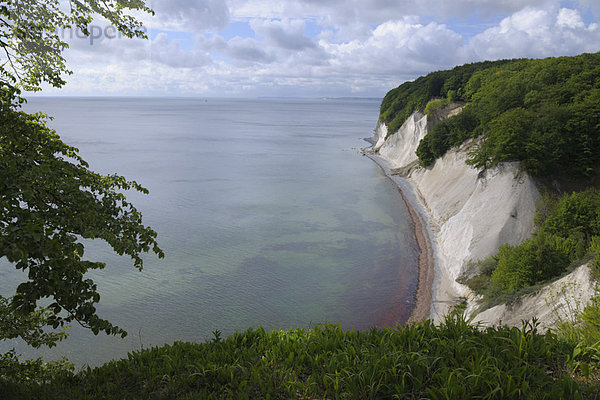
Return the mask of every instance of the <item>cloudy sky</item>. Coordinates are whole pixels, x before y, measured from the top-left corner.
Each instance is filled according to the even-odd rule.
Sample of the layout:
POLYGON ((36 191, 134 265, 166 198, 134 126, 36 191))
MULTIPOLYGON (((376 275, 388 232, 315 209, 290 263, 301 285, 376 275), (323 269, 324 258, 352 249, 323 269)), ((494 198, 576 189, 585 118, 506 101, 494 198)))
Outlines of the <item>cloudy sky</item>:
POLYGON ((60 92, 50 89, 44 90, 44 94, 233 97, 278 96, 304 97, 349 96, 382 97, 390 88, 429 72, 475 61, 523 57, 538 58, 600 51, 600 0, 252 0, 150 0, 146 3, 156 11, 155 17, 142 16, 150 40, 119 39, 103 21, 96 21, 91 38, 79 38, 76 32, 62 32, 71 44, 65 58, 74 74, 67 77, 68 83, 60 92))

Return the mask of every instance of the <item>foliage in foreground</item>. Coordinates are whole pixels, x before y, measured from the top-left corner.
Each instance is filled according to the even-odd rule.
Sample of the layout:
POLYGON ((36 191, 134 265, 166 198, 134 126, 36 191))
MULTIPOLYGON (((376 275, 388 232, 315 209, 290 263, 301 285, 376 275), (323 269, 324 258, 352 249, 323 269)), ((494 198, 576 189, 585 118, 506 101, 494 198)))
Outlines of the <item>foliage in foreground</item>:
POLYGON ((90 170, 75 148, 66 144, 46 124, 46 117, 40 114, 28 114, 18 109, 25 102, 20 90, 39 91, 44 83, 59 88, 66 83, 62 76, 70 74, 62 53, 69 45, 59 36, 62 29, 78 29, 86 35, 94 16, 101 16, 126 37, 147 38, 141 21, 133 15, 137 12, 153 13, 143 0, 116 0, 106 1, 86 0, 65 2, 57 0, 0 1, 0 48, 4 57, 0 66, 0 259, 5 259, 26 274, 27 280, 19 285, 14 296, 0 296, 0 340, 20 337, 32 346, 52 345, 65 337, 64 329, 52 332, 48 330, 75 321, 95 332, 125 335, 125 331, 98 316, 95 307, 100 298, 93 280, 84 278, 87 271, 104 267, 104 263, 85 259, 83 239, 102 239, 118 254, 130 256, 138 269, 143 267, 142 253, 153 251, 161 258, 163 254, 156 241, 156 232, 142 224, 141 214, 123 195, 126 190, 148 191, 140 185, 117 175, 104 176, 90 170), (38 307, 41 299, 47 306, 43 308, 38 307))
POLYGON ((10 398, 28 399, 83 398, 90 399, 123 398, 251 399, 255 398, 410 399, 428 398, 435 399, 522 399, 591 398, 600 394, 592 378, 597 368, 590 351, 573 356, 576 347, 558 339, 553 333, 539 334, 533 324, 524 324, 522 329, 504 327, 480 329, 469 325, 461 315, 452 315, 439 328, 427 322, 391 329, 360 331, 346 331, 334 325, 318 326, 310 330, 284 330, 267 332, 261 328, 235 334, 222 340, 216 332, 214 341, 201 344, 176 342, 172 345, 144 350, 129 355, 128 359, 110 362, 98 368, 84 370, 74 375, 68 369, 55 375, 51 381, 29 382, 0 381, 0 390, 10 398))
MULTIPOLYGON (((99 239, 107 242, 117 254, 130 256, 138 269, 143 267, 142 253, 153 252, 162 258, 163 254, 156 241, 156 232, 142 223, 142 215, 126 198, 123 191, 136 190, 147 194, 146 189, 137 183, 116 175, 101 175, 90 170, 75 148, 64 143, 54 131, 47 127, 45 117, 39 114, 29 114, 7 107, 0 110, 0 258, 5 258, 18 269, 26 272, 28 280, 19 285, 14 296, 9 299, 10 307, 0 307, 0 316, 9 323, 9 329, 0 323, 0 340, 20 336, 26 340, 30 337, 39 342, 39 335, 28 335, 32 326, 29 322, 37 321, 55 328, 75 320, 96 333, 103 330, 108 334, 126 334, 123 330, 98 317, 95 305, 100 299, 96 284, 85 276, 86 271, 105 267, 104 263, 85 259, 83 239, 99 239), (51 299, 49 306, 43 310, 36 309, 40 299, 51 299), (16 323, 28 319, 28 324, 21 324, 29 330, 21 331, 14 329, 16 323)), ((45 336, 46 344, 51 336, 45 336)))
POLYGON ((123 36, 146 38, 146 32, 140 20, 130 15, 135 12, 153 13, 142 0, 116 0, 108 1, 84 0, 64 2, 57 0, 19 0, 19 1, 0 1, 0 48, 5 58, 0 66, 0 89, 8 85, 32 91, 40 91, 42 83, 46 82, 55 87, 61 87, 66 83, 63 74, 71 74, 62 53, 68 46, 61 34, 66 29, 77 29, 86 35, 95 15, 107 19, 123 36))
POLYGON ((600 160, 600 53, 569 57, 551 58, 540 60, 507 60, 463 65, 448 71, 439 71, 400 86, 386 94, 381 106, 380 120, 387 123, 389 134, 395 132, 413 111, 433 107, 428 102, 435 97, 449 101, 460 100, 468 103, 461 113, 437 124, 420 142, 417 153, 422 165, 427 166, 451 148, 459 145, 469 138, 483 137, 483 142, 472 152, 469 163, 478 168, 487 168, 503 161, 522 161, 524 168, 535 175, 566 173, 573 176, 592 176, 600 160))

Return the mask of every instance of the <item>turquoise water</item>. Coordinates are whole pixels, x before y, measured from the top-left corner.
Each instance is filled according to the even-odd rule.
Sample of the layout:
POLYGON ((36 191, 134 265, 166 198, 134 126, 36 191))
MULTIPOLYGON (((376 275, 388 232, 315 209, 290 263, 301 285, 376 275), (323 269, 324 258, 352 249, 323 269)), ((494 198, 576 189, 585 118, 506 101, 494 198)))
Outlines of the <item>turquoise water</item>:
MULTIPOLYGON (((266 329, 308 327, 325 322, 337 323, 346 328, 365 329, 390 320, 404 321, 412 308, 417 281, 417 250, 408 213, 396 188, 359 149, 367 144, 361 138, 371 136, 378 114, 379 100, 269 100, 85 98, 37 98, 30 100, 26 110, 42 111, 55 117, 51 124, 67 143, 74 144, 93 169, 105 173, 118 173, 139 182, 151 191, 148 196, 131 193, 131 198, 144 215, 144 222, 155 229, 167 258, 146 257, 144 272, 135 271, 130 260, 116 256, 100 243, 89 243, 86 256, 108 262, 105 270, 88 274, 98 283, 101 295, 99 314, 129 331, 127 339, 99 336, 74 326, 70 337, 54 349, 30 350, 15 341, 1 344, 0 350, 15 347, 26 356, 44 356, 49 359, 67 356, 79 365, 95 365, 137 349, 179 340, 202 341, 212 337, 212 331, 219 329, 224 335, 261 324, 266 329)), ((0 292, 8 296, 23 276, 4 261, 0 262, 0 292)))

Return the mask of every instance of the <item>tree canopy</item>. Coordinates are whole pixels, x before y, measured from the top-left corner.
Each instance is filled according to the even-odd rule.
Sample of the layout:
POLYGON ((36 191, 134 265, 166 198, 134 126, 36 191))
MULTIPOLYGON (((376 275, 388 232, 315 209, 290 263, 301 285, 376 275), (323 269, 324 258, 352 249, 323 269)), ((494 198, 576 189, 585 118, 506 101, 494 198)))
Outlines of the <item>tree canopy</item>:
POLYGON ((63 75, 69 73, 61 52, 68 46, 58 36, 57 28, 79 28, 85 33, 94 15, 101 15, 128 37, 144 37, 145 33, 140 22, 126 12, 133 10, 152 11, 139 0, 69 1, 70 12, 62 12, 58 0, 0 2, 0 46, 4 52, 0 70, 0 258, 5 258, 18 269, 27 272, 28 280, 19 285, 13 297, 0 297, 0 339, 20 337, 33 346, 51 345, 64 337, 64 331, 48 332, 43 326, 59 327, 74 320, 95 332, 126 335, 125 331, 98 316, 95 305, 101 300, 96 284, 85 276, 87 270, 105 268, 105 263, 85 259, 84 239, 99 239, 107 242, 117 254, 130 256, 138 270, 143 268, 142 253, 153 252, 160 257, 164 256, 156 241, 157 233, 142 223, 142 215, 126 198, 123 192, 129 190, 148 193, 144 187, 119 175, 103 175, 93 172, 79 154, 77 149, 62 142, 58 134, 47 126, 47 117, 41 114, 29 114, 20 110, 21 90, 39 90, 44 81, 58 88, 64 84, 63 75), (38 301, 49 298, 49 307, 39 308, 38 301))
POLYGON ((0 2, 0 46, 3 51, 0 67, 0 81, 5 90, 7 86, 16 86, 32 91, 41 90, 40 86, 44 81, 56 87, 64 86, 63 74, 70 74, 62 53, 69 45, 60 37, 60 32, 65 29, 78 29, 85 34, 89 34, 89 25, 95 16, 103 17, 125 36, 145 38, 146 34, 141 22, 127 13, 136 10, 152 13, 151 9, 146 6, 143 0, 76 0, 68 2, 69 12, 62 12, 59 0, 13 0, 0 2))
POLYGON ((422 165, 427 166, 451 148, 459 145, 469 138, 482 138, 479 147, 472 152, 469 163, 478 168, 487 168, 503 161, 521 161, 525 169, 537 176, 563 173, 573 176, 589 176, 594 174, 600 160, 600 53, 576 56, 530 60, 523 59, 469 64, 446 71, 439 71, 400 86, 387 94, 382 102, 380 120, 387 123, 390 134, 396 131, 413 111, 426 109, 432 99, 459 100, 467 103, 461 113, 436 124, 420 143, 416 152, 422 165))

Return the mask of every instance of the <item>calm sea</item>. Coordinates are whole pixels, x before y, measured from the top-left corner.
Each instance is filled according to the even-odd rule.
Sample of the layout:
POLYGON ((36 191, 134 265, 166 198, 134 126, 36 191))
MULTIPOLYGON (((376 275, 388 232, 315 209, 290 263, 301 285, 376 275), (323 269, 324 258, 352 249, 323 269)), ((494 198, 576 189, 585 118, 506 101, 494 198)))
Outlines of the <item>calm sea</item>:
MULTIPOLYGON (((378 116, 379 101, 371 100, 205 99, 33 98, 25 108, 29 111, 41 111, 55 117, 51 124, 68 144, 75 145, 94 170, 104 173, 119 173, 144 185, 151 191, 148 196, 133 193, 129 196, 144 215, 144 222, 157 230, 166 259, 147 256, 143 273, 134 269, 129 259, 116 256, 102 243, 88 243, 87 257, 107 262, 107 269, 88 274, 97 282, 102 296, 99 314, 129 331, 127 339, 95 335, 74 325, 69 338, 55 348, 34 351, 15 341, 1 343, 0 351, 14 347, 25 356, 68 357, 78 365, 96 365, 113 358, 125 357, 129 351, 179 340, 205 341, 218 329, 225 335, 261 325, 267 329, 309 327, 328 321, 346 328, 366 329, 393 318, 401 322, 409 316, 417 283, 417 250, 408 213, 397 190, 373 162, 360 154, 364 137, 371 136, 378 116)), ((8 296, 25 276, 2 260, 0 267, 0 293, 8 296)))

